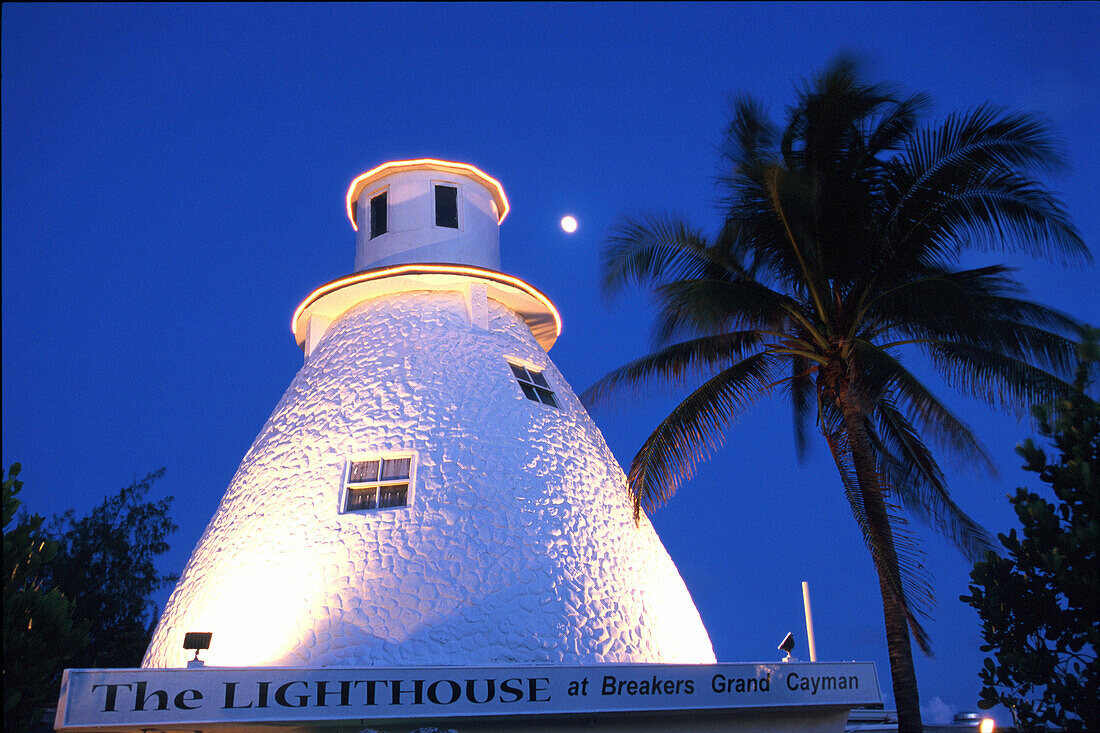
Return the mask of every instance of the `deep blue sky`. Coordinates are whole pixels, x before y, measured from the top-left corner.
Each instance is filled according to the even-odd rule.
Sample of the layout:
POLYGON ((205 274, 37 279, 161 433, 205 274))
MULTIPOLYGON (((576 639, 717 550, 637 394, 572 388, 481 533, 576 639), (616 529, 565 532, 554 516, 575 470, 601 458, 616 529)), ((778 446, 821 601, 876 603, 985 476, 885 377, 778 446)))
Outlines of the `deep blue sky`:
MULTIPOLYGON (((599 251, 618 214, 676 211, 710 229, 716 228, 714 176, 729 94, 750 91, 780 115, 797 84, 842 50, 864 57, 872 77, 934 94, 936 117, 986 101, 1046 115, 1065 142, 1073 170, 1053 182, 1096 253, 1100 150, 1097 142, 1100 5, 1090 3, 1004 4, 823 4, 657 5, 98 6, 2 5, 3 463, 23 462, 27 504, 46 516, 73 506, 79 514, 136 476, 166 465, 157 494, 173 494, 179 530, 164 569, 180 570, 241 459, 302 361, 288 328, 292 310, 314 287, 351 270, 355 239, 342 205, 351 178, 386 160, 431 156, 473 163, 503 182, 513 208, 501 232, 504 269, 547 292, 563 313, 564 333, 550 355, 577 391, 650 345, 646 298, 629 296, 605 306, 597 289, 599 251), (557 226, 563 213, 576 214, 581 230, 568 237, 557 226)), ((729 432, 727 449, 653 519, 693 594, 721 661, 774 660, 783 634, 794 630, 800 658, 807 658, 799 581, 811 580, 820 658, 871 659, 890 692, 877 583, 829 459, 820 445, 802 466, 794 458, 788 408, 778 401, 761 405, 729 432)), ((950 546, 925 532, 928 564, 940 602, 930 628, 937 657, 917 659, 922 698, 933 720, 949 709, 973 709, 978 694, 979 622, 956 598, 965 591, 968 566, 950 546)), ((995 532, 1013 526, 1006 493, 1027 481, 1011 448, 1034 429, 1027 420, 990 416, 980 404, 949 396, 994 454, 1002 473, 996 480, 951 467, 950 482, 962 506, 995 532)), ((1033 297, 1099 324, 1097 268, 1075 272, 1019 261, 1033 297)), ((672 395, 643 395, 593 415, 624 465, 673 401, 672 395)))

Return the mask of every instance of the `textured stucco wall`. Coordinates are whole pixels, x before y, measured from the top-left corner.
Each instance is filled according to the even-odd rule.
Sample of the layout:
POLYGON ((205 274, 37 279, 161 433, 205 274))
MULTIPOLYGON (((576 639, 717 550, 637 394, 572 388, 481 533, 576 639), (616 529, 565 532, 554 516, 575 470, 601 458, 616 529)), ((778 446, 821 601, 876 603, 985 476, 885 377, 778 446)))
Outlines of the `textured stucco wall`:
POLYGON ((182 666, 190 655, 180 648, 184 631, 213 631, 212 649, 202 655, 207 664, 296 666, 533 663, 714 662, 711 644, 683 581, 647 520, 635 527, 621 470, 589 416, 519 317, 490 300, 488 331, 471 323, 461 292, 424 292, 379 297, 358 305, 334 323, 295 378, 243 460, 170 599, 142 665, 147 667, 182 666), (346 461, 378 452, 412 452, 415 456, 415 483, 408 508, 342 515, 339 504, 346 461), (544 370, 562 407, 557 410, 525 399, 511 373, 506 357, 544 370))

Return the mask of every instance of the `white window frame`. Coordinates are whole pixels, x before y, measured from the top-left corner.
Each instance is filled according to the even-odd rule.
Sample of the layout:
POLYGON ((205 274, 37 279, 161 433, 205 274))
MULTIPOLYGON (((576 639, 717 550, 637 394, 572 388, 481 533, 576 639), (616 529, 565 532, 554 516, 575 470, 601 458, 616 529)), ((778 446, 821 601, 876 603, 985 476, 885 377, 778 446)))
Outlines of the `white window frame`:
POLYGON ((432 180, 430 193, 432 206, 431 226, 435 229, 453 231, 463 231, 464 219, 462 185, 458 182, 442 180, 432 180), (435 189, 437 185, 445 186, 456 190, 456 211, 458 219, 458 228, 440 226, 436 223, 438 219, 436 209, 436 194, 435 189))
POLYGON ((561 404, 554 388, 546 377, 546 370, 540 369, 518 360, 506 359, 513 380, 522 395, 526 400, 555 409, 561 409, 561 404), (538 399, 533 399, 524 387, 525 385, 531 388, 538 399), (525 378, 516 373, 517 368, 523 370, 529 376, 525 378), (546 393, 550 396, 551 404, 546 403, 542 393, 546 393), (546 385, 541 384, 532 376, 537 374, 546 385))
POLYGON ((339 502, 339 513, 362 515, 409 509, 414 501, 414 494, 416 467, 416 454, 408 452, 387 453, 358 454, 347 461, 344 470, 339 502), (399 506, 377 507, 379 489, 388 486, 396 486, 406 484, 405 504, 399 506), (385 460, 409 459, 409 477, 389 481, 380 477, 385 460), (375 489, 375 508, 348 509, 348 501, 351 490, 369 488, 375 489), (351 475, 353 464, 379 460, 379 478, 374 480, 351 482, 351 475))

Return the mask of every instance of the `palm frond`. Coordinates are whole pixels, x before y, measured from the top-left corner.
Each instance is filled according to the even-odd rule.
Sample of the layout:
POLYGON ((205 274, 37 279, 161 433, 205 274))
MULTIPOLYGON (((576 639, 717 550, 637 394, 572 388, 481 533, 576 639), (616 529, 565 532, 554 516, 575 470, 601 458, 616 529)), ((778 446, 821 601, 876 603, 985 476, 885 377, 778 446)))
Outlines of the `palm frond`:
POLYGON ((683 481, 693 476, 697 462, 706 459, 724 443, 724 431, 746 407, 768 391, 774 358, 765 353, 758 353, 738 362, 702 384, 677 406, 656 428, 633 459, 628 474, 628 486, 633 498, 636 520, 642 507, 651 512, 668 501, 683 481))
POLYGON ((931 341, 919 344, 929 355, 933 365, 948 384, 966 394, 1022 414, 1033 404, 1046 403, 1073 391, 1072 384, 1022 360, 981 346, 953 342, 931 341))
POLYGON ((766 183, 772 206, 784 236, 776 240, 760 241, 758 248, 768 252, 767 262, 771 276, 780 280, 812 304, 819 317, 824 319, 828 288, 826 273, 819 267, 819 243, 814 235, 812 218, 813 188, 802 177, 775 166, 769 171, 766 183))
POLYGON ((1010 113, 994 105, 984 104, 964 113, 953 113, 938 127, 916 132, 902 158, 912 170, 921 172, 923 177, 931 178, 945 171, 980 170, 995 167, 1028 171, 1055 172, 1065 168, 1065 160, 1060 147, 1046 123, 1035 115, 1022 113, 1010 113))
POLYGON ((897 103, 878 121, 868 139, 868 155, 877 156, 882 153, 902 149, 916 130, 921 115, 931 107, 931 98, 927 94, 917 93, 897 103))
POLYGON ((1021 359, 1059 375, 1071 374, 1075 361, 1076 341, 1063 334, 1074 334, 1079 327, 1077 321, 1057 311, 1023 299, 1006 296, 1001 293, 1019 289, 1018 283, 1006 276, 1007 268, 990 267, 957 272, 941 272, 909 281, 878 296, 866 305, 867 322, 880 324, 875 335, 893 332, 900 339, 953 341, 980 346, 1021 359))
POLYGON ((797 310, 800 304, 756 282, 703 279, 673 281, 657 288, 658 314, 656 337, 663 343, 680 333, 715 333, 736 329, 750 328, 765 331, 786 331, 790 329, 791 314, 797 310))
POLYGON ((936 202, 936 210, 922 220, 924 226, 941 251, 950 251, 951 247, 984 251, 1019 251, 1032 257, 1051 259, 1064 264, 1084 264, 1092 261, 1088 249, 1061 202, 1035 181, 1007 172, 1000 172, 969 181, 936 202))
POLYGON ((884 406, 903 405, 910 416, 919 424, 922 431, 931 435, 940 447, 964 458, 968 464, 979 463, 994 476, 996 469, 990 456, 967 425, 955 415, 914 375, 888 350, 868 344, 859 344, 855 356, 861 365, 860 389, 870 394, 867 400, 877 410, 884 406))
POLYGON ((762 162, 770 160, 774 154, 774 147, 779 132, 769 118, 765 107, 756 99, 748 95, 738 95, 730 99, 731 121, 727 127, 722 148, 722 156, 729 170, 720 180, 720 184, 744 175, 762 162))
POLYGON ((866 303, 866 312, 878 316, 878 320, 907 320, 917 309, 926 304, 935 306, 940 299, 951 299, 953 307, 958 307, 960 300, 981 296, 1003 296, 1021 291, 1021 285, 1008 274, 1013 271, 1005 265, 994 265, 955 271, 938 263, 921 263, 910 261, 885 262, 876 283, 878 289, 866 303), (905 308, 901 317, 895 317, 891 310, 895 307, 905 308))
POLYGON ((982 559, 987 551, 994 548, 988 533, 956 504, 949 494, 943 474, 931 453, 911 424, 889 399, 879 402, 875 415, 878 419, 879 431, 868 431, 878 443, 880 462, 906 509, 922 519, 952 542, 972 561, 982 559))
POLYGON ((786 165, 791 169, 821 170, 832 164, 847 158, 853 149, 862 152, 861 140, 864 123, 884 107, 895 103, 893 92, 884 84, 870 85, 861 82, 858 62, 853 57, 839 57, 798 94, 798 103, 789 110, 789 120, 780 143, 781 152, 786 165))
POLYGON ((602 267, 602 292, 612 294, 629 285, 657 284, 683 278, 707 277, 713 274, 714 265, 707 253, 708 240, 704 234, 675 217, 649 217, 642 219, 623 218, 617 225, 604 252, 602 267))
POLYGON ((790 358, 791 368, 791 375, 788 382, 793 413, 793 418, 796 453, 800 460, 804 460, 808 454, 809 440, 809 426, 812 409, 815 405, 815 392, 813 378, 814 365, 808 359, 795 355, 790 358))
POLYGON ((708 377, 713 374, 715 369, 724 369, 744 358, 747 353, 761 345, 762 339, 760 332, 750 330, 705 336, 673 344, 616 369, 601 378, 581 393, 580 398, 587 407, 595 407, 617 391, 629 387, 648 389, 660 381, 671 387, 693 378, 708 377))
POLYGON ((914 134, 902 154, 890 163, 890 185, 883 190, 890 214, 884 220, 884 232, 898 232, 890 237, 905 249, 923 246, 948 255, 957 246, 973 246, 979 243, 998 248, 1020 247, 1034 256, 1056 255, 1071 261, 1088 261, 1088 251, 1057 199, 1029 175, 1060 169, 1064 164, 1060 150, 1044 124, 1034 116, 1006 113, 985 105, 965 115, 952 115, 939 127, 914 134))

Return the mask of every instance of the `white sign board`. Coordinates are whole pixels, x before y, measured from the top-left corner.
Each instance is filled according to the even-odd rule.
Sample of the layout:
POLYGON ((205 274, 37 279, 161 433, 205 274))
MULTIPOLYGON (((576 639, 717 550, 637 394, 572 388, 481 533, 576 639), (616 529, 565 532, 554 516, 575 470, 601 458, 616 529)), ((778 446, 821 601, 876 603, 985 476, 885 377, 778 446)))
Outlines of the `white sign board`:
POLYGON ((852 706, 881 703, 877 674, 871 662, 687 665, 647 665, 356 668, 230 668, 65 670, 55 725, 58 730, 184 726, 204 724, 292 723, 301 724, 346 721, 514 716, 815 706, 852 706))

